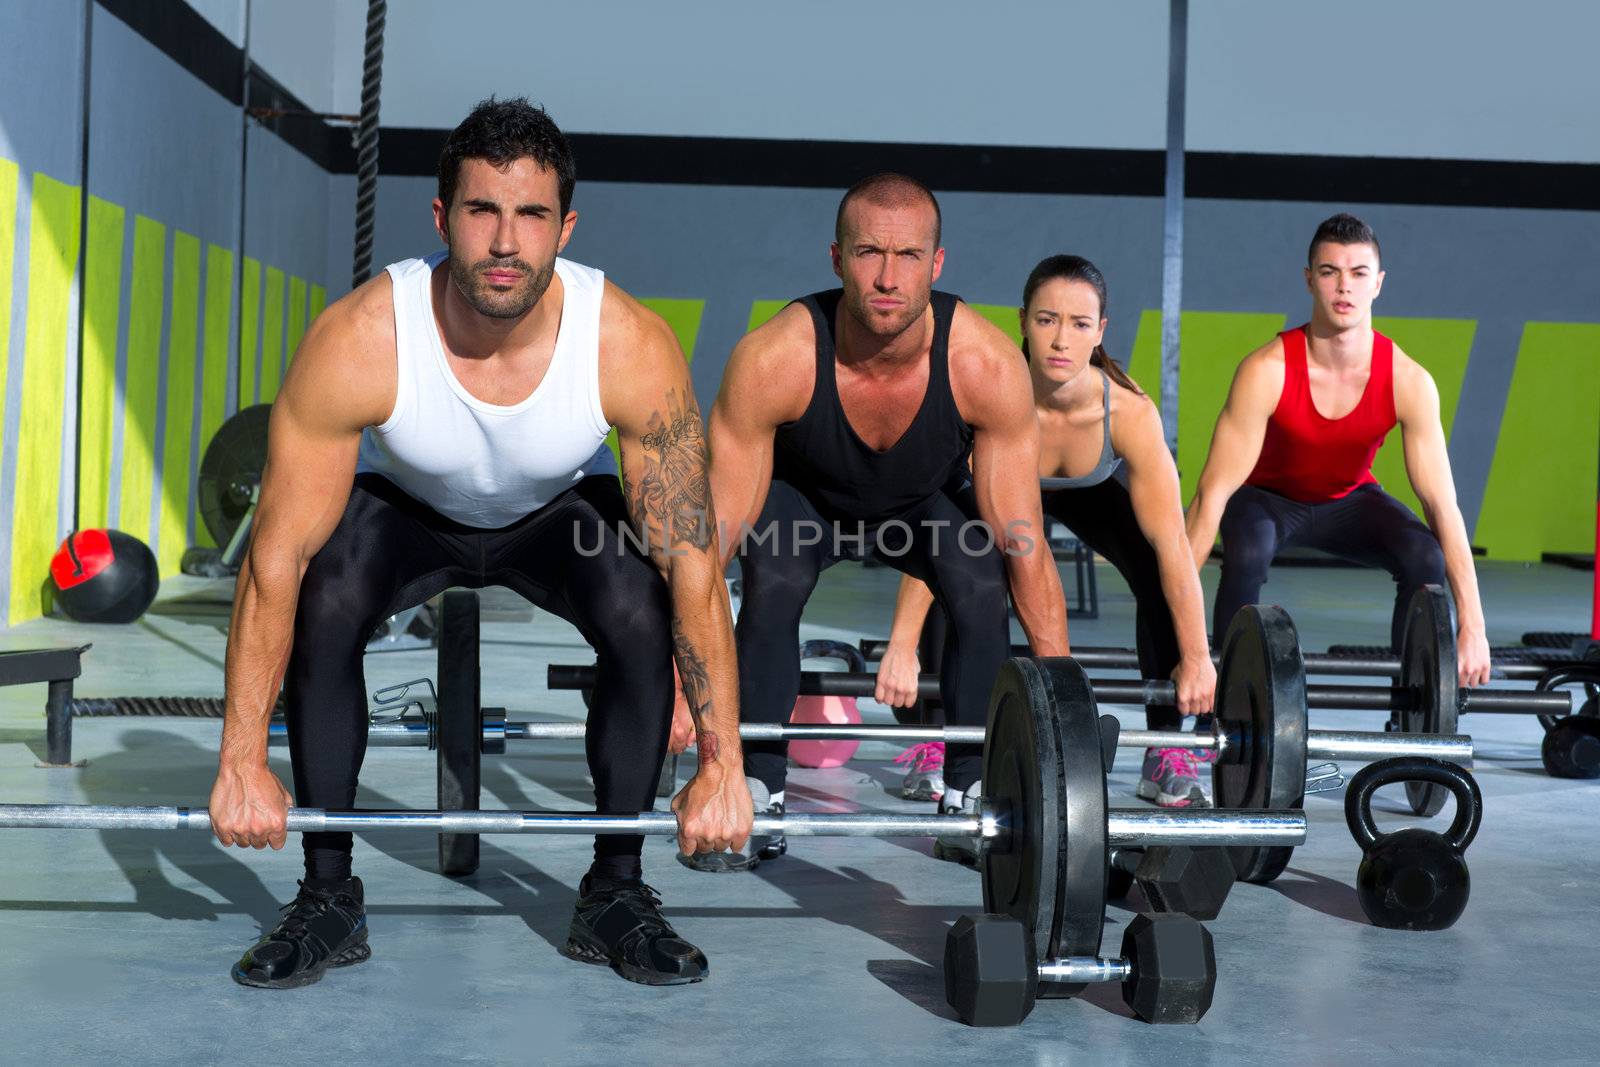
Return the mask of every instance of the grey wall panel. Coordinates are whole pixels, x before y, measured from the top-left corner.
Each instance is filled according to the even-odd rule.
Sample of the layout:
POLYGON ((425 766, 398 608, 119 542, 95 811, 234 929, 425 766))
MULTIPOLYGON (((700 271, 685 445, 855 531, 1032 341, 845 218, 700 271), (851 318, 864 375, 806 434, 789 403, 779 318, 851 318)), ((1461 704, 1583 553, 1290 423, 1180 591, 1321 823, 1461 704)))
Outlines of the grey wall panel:
MULTIPOLYGON (((330 176, 269 132, 253 126, 249 135, 248 173, 246 181, 245 254, 317 284, 326 283, 327 245, 330 235, 330 176)), ((337 279, 335 285, 347 283, 348 277, 337 279)))
POLYGON ((47 4, 38 0, 11 0, 0 5, 0 49, 0 156, 22 163, 25 170, 41 170, 60 180, 76 183, 79 165, 82 62, 84 42, 84 3, 67 0, 47 4))
POLYGON ((241 128, 239 110, 168 59, 118 19, 98 9, 95 17, 90 121, 89 180, 91 193, 167 225, 228 248, 237 245, 241 128))
POLYGON ((1595 121, 1594 102, 1600 95, 1600 67, 1593 62, 1594 42, 1600 38, 1600 5, 1574 0, 1522 0, 1513 6, 1494 0, 1346 0, 1335 7, 1278 0, 1209 0, 1191 6, 1188 146, 1193 150, 1591 162, 1600 161, 1600 124, 1595 121))
POLYGON ((847 0, 815 0, 799 5, 710 0, 688 5, 622 0, 598 4, 507 4, 476 0, 395 0, 388 5, 384 125, 453 127, 476 101, 490 94, 522 94, 545 103, 567 129, 601 132, 925 142, 1154 148, 1163 144, 1166 0, 1126 0, 1116 4, 997 0, 978 7, 956 0, 901 0, 868 4, 847 0))

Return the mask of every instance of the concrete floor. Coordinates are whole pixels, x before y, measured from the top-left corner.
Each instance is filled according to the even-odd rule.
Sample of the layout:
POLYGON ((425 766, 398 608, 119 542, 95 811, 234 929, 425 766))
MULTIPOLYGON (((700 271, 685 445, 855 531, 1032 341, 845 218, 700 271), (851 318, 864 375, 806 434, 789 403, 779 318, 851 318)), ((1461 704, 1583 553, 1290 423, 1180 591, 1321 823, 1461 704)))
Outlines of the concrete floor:
MULTIPOLYGON (((1311 839, 1274 887, 1238 886, 1213 926, 1220 976, 1213 1010, 1198 1027, 1152 1027, 1130 1018, 1115 987, 1094 988, 1078 1001, 1046 1001, 1016 1030, 972 1030, 956 1022, 944 1004, 939 965, 947 923, 981 907, 976 875, 931 858, 927 841, 805 840, 751 877, 695 875, 673 862, 668 840, 647 843, 647 878, 661 890, 677 927, 711 958, 712 978, 698 986, 651 990, 557 956, 590 847, 584 838, 485 838, 481 871, 457 884, 438 875, 433 837, 371 834, 357 844, 357 870, 366 879, 374 958, 305 990, 272 993, 234 986, 226 970, 291 891, 301 865, 296 842, 280 854, 225 851, 200 834, 10 831, 0 854, 0 1054, 5 1063, 163 1062, 660 1062, 1151 1063, 1593 1062, 1600 1027, 1591 1003, 1596 971, 1593 826, 1600 815, 1600 786, 1547 778, 1538 760, 1539 725, 1517 716, 1467 718, 1487 815, 1472 851, 1473 900, 1456 928, 1432 935, 1379 930, 1365 923, 1352 888, 1358 855, 1343 824, 1342 792, 1310 797, 1311 839)), ((12 802, 205 803, 220 723, 200 719, 77 720, 78 770, 41 770, 43 686, 0 690, 0 796, 12 802)), ((92 641, 78 695, 219 695, 224 641, 221 613, 169 608, 130 627, 83 627, 48 619, 0 633, 0 648, 92 641)), ((588 660, 577 633, 542 613, 532 621, 485 621, 484 700, 536 718, 578 718, 578 694, 544 691, 545 664, 588 660)), ((1267 592, 1294 612, 1305 647, 1377 642, 1390 614, 1387 579, 1351 570, 1281 569, 1267 592)), ((1493 641, 1512 642, 1525 629, 1580 629, 1588 615, 1588 575, 1555 567, 1480 566, 1493 641)), ((578 746, 524 746, 487 764, 485 806, 581 808, 592 803, 578 746)), ((894 573, 842 565, 826 575, 808 615, 807 636, 853 637, 886 633, 894 573)), ((791 773, 792 809, 917 808, 892 798, 891 747, 867 745, 847 768, 791 773)), ((368 757, 361 804, 432 807, 435 769, 419 750, 376 749, 368 757)), ((1075 641, 1128 644, 1132 604, 1116 574, 1101 568, 1102 618, 1073 624, 1075 641)), ((369 688, 433 673, 432 652, 368 657, 369 688)), ((1125 752, 1113 780, 1114 804, 1129 804, 1138 761, 1125 752)), ((1313 722, 1378 729, 1380 715, 1322 712, 1313 722)), ((1129 912, 1112 908, 1104 947, 1114 954, 1129 912)), ((195 593, 194 579, 170 581, 163 598, 195 593)), ((1398 813, 1398 786, 1379 803, 1398 813)))

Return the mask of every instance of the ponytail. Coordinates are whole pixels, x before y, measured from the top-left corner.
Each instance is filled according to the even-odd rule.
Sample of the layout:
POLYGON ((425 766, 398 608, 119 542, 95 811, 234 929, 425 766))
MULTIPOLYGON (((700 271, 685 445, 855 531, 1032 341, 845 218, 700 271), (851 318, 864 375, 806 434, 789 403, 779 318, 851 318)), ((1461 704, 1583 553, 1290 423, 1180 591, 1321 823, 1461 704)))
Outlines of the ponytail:
POLYGON ((1145 396, 1144 392, 1137 384, 1108 354, 1102 345, 1097 345, 1091 354, 1090 364, 1098 368, 1117 385, 1140 396, 1145 396))

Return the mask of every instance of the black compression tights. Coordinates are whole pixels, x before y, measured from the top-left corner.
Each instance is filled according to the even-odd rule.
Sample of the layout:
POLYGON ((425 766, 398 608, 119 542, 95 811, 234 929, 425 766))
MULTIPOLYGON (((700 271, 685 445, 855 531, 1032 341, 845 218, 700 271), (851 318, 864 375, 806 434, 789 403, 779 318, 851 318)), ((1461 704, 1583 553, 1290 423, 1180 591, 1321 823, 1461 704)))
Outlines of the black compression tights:
MULTIPOLYGON (((927 582, 949 619, 941 672, 941 693, 948 720, 953 724, 982 726, 986 720, 990 690, 1008 651, 1007 580, 1002 553, 975 527, 962 530, 978 514, 970 489, 948 495, 942 492, 881 527, 866 526, 862 543, 854 540, 861 531, 854 522, 840 521, 840 539, 808 498, 786 482, 773 479, 763 511, 740 554, 743 598, 736 629, 743 722, 785 723, 794 709, 800 683, 799 626, 801 615, 822 570, 844 558, 857 558, 879 545, 875 555, 882 562, 927 582)), ((786 742, 752 742, 745 744, 746 771, 774 792, 784 789, 786 742)), ((965 790, 981 776, 981 745, 951 745, 944 775, 952 788, 965 790)))
MULTIPOLYGON (((1172 615, 1161 584, 1157 555, 1139 526, 1128 490, 1114 478, 1089 487, 1048 491, 1042 495, 1043 509, 1048 516, 1064 524, 1081 541, 1112 564, 1128 584, 1136 603, 1136 648, 1142 677, 1167 680, 1181 659, 1172 615)), ((1148 727, 1155 730, 1178 730, 1182 720, 1174 705, 1150 705, 1147 709, 1148 727)))
MULTIPOLYGON (((381 619, 453 587, 506 586, 576 626, 597 652, 599 675, 588 719, 586 750, 600 813, 631 813, 651 809, 668 738, 672 693, 669 594, 658 572, 617 530, 628 518, 616 477, 593 475, 538 511, 505 528, 484 530, 451 522, 375 474, 359 475, 343 517, 331 538, 312 560, 302 580, 292 653, 286 677, 287 724, 297 803, 304 807, 353 808, 367 741, 368 711, 362 660, 365 643, 381 619)), ((350 876, 352 834, 308 833, 304 835, 307 876, 320 881, 350 876)), ((605 835, 595 838, 596 863, 617 874, 636 867, 644 839, 636 835, 605 835)))
POLYGON ((1391 647, 1399 649, 1407 607, 1413 593, 1425 584, 1444 584, 1446 578, 1442 550, 1434 534, 1403 504, 1370 483, 1339 499, 1317 504, 1304 504, 1253 486, 1241 486, 1229 500, 1220 525, 1223 559, 1214 606, 1213 641, 1220 646, 1234 615, 1242 605, 1257 603, 1275 553, 1289 546, 1313 547, 1354 562, 1388 571, 1397 586, 1391 619, 1391 647))

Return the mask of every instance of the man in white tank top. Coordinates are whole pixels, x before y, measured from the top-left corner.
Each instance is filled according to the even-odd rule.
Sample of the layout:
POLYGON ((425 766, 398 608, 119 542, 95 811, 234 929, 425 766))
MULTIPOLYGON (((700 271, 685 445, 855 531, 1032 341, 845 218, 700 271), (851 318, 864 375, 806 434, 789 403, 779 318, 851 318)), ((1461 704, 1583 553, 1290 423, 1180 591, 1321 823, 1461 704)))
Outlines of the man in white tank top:
MULTIPOLYGON (((666 324, 594 270, 557 258, 573 232, 573 163, 566 139, 543 111, 524 100, 488 100, 452 132, 441 159, 433 219, 448 251, 394 265, 327 309, 305 335, 274 407, 252 543, 238 579, 226 664, 226 709, 219 772, 209 803, 213 829, 223 845, 282 848, 291 796, 267 765, 268 720, 283 684, 297 803, 308 808, 350 809, 366 744, 367 714, 360 653, 377 620, 453 586, 506 585, 573 623, 596 648, 601 673, 588 723, 587 748, 599 812, 648 811, 667 744, 676 669, 698 734, 699 772, 673 802, 684 853, 742 847, 751 830, 753 806, 743 775, 731 618, 710 505, 702 424, 682 352, 666 324), (614 425, 621 445, 622 486, 604 438, 614 425)), ((709 972, 704 955, 675 934, 640 875, 638 835, 602 835, 582 885, 564 954, 648 984, 696 982, 709 972)), ((249 949, 231 972, 241 985, 302 986, 369 956, 362 884, 350 872, 350 834, 305 834, 306 878, 284 921, 249 949)))

